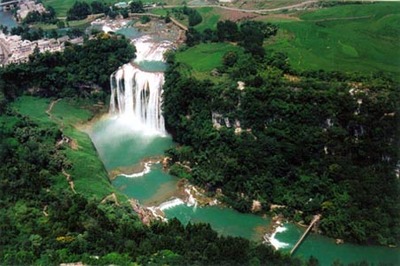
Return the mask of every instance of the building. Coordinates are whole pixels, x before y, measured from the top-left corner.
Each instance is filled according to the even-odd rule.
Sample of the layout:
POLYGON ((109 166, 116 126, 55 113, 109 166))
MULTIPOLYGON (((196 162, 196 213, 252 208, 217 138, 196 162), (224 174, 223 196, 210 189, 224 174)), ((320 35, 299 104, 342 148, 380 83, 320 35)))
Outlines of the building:
POLYGON ((19 4, 19 10, 17 10, 17 17, 22 20, 27 16, 29 12, 38 11, 39 13, 43 13, 47 11, 46 10, 42 3, 40 3, 36 4, 35 1, 24 1, 19 4))

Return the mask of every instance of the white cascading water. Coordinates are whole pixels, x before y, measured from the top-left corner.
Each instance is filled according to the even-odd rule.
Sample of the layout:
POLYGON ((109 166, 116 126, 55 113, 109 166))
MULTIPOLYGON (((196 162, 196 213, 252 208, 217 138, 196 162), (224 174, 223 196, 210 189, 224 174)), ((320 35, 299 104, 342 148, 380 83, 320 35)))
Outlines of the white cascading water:
MULTIPOLYGON (((165 129, 164 120, 161 109, 162 99, 162 88, 164 81, 164 76, 163 72, 146 72, 142 70, 136 65, 129 63, 124 65, 111 75, 110 82, 111 88, 110 111, 113 114, 119 114, 132 123, 136 129, 145 131, 145 133, 158 133, 165 134, 165 129)), ((142 61, 163 61, 163 53, 171 47, 171 43, 166 41, 154 43, 147 35, 135 40, 134 43, 137 51, 136 56, 135 63, 139 65, 142 61)))

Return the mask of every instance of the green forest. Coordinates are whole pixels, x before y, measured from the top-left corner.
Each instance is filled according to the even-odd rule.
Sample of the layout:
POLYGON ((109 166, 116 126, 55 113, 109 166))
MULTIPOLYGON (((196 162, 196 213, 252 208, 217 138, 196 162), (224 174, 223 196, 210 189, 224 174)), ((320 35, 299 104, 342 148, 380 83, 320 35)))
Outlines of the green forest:
POLYGON ((399 159, 399 118, 400 86, 382 72, 367 74, 319 71, 296 71, 289 65, 287 56, 283 52, 265 51, 261 48, 265 39, 276 34, 277 29, 274 25, 248 21, 237 25, 231 21, 218 22, 216 31, 206 30, 201 33, 191 29, 188 33, 187 44, 194 53, 196 45, 215 47, 212 42, 237 42, 242 48, 226 46, 226 52, 207 78, 196 79, 195 63, 191 64, 177 59, 181 53, 189 54, 184 49, 168 56, 170 66, 166 74, 166 82, 164 86, 164 113, 169 131, 180 145, 166 152, 172 158, 171 172, 205 188, 212 195, 221 190, 223 201, 241 212, 250 212, 253 200, 259 200, 268 212, 271 203, 285 206, 279 212, 296 221, 310 222, 314 214, 323 214, 319 229, 326 235, 359 243, 390 245, 400 244, 400 214, 399 181, 395 174, 399 159))
MULTIPOLYGON (((192 27, 206 23, 198 10, 185 7, 172 10, 173 16, 189 20, 186 44, 168 53, 162 107, 167 129, 177 145, 165 152, 169 159, 169 173, 205 189, 209 196, 217 197, 224 204, 244 213, 250 212, 254 199, 262 203, 262 210, 257 214, 280 214, 292 221, 308 224, 317 213, 322 217, 318 228, 322 234, 354 243, 400 246, 400 184, 395 172, 399 170, 400 152, 400 85, 393 71, 371 71, 369 66, 361 73, 350 72, 352 62, 348 62, 346 71, 316 70, 307 65, 312 61, 301 58, 301 67, 290 64, 299 60, 297 52, 309 39, 292 43, 292 33, 301 33, 304 28, 312 28, 317 36, 328 26, 337 26, 336 16, 342 12, 340 8, 329 11, 333 21, 319 21, 319 15, 304 14, 300 24, 253 21, 217 21, 215 27, 198 30, 192 27), (280 208, 270 211, 271 204, 278 204, 280 208)), ((88 265, 319 265, 314 257, 304 261, 276 251, 269 246, 238 237, 221 236, 206 223, 182 225, 176 218, 165 222, 154 221, 148 227, 142 223, 124 195, 119 194, 107 178, 107 174, 88 136, 74 128, 75 124, 89 121, 109 99, 111 74, 119 67, 135 58, 135 48, 124 36, 100 33, 94 38, 85 38, 83 46, 67 43, 64 52, 40 53, 37 48, 27 63, 13 64, 0 67, 0 265, 57 265, 64 263, 81 262, 88 265), (80 133, 81 150, 75 150, 59 141, 80 133), (56 116, 49 113, 51 105, 63 99, 56 116), (116 193, 119 202, 101 201, 108 193, 116 193), (66 173, 70 173, 77 185, 74 191, 71 187, 66 173), (91 189, 79 189, 89 184, 91 189)), ((77 2, 64 12, 70 21, 85 18, 91 14, 104 13, 110 17, 129 12, 144 12, 142 1, 134 1, 124 13, 112 12, 102 1, 77 2)), ((25 23, 57 23, 53 8, 46 14, 31 13, 25 23)), ((26 39, 40 39, 44 33, 25 25, 10 30, 26 39)), ((345 31, 366 34, 358 22, 345 31)), ((354 47, 338 42, 344 53, 354 53, 354 47)), ((396 19, 384 13, 367 19, 396 19)), ((308 54, 308 58, 324 58, 318 57, 321 48, 308 54)), ((372 66, 377 64, 373 55, 368 59, 372 66)), ((376 23, 374 32, 380 31, 382 24, 376 23)), ((357 37, 347 33, 348 42, 357 37)), ((392 38, 384 39, 392 45, 392 38)), ((390 25, 385 32, 393 31, 390 25)))
MULTIPOLYGON (((101 34, 96 39, 88 40, 81 46, 70 45, 63 53, 45 54, 34 53, 27 64, 10 65, 0 69, 0 125, 0 208, 0 265, 57 265, 70 262, 80 262, 91 265, 209 265, 216 262, 220 265, 305 265, 298 259, 294 259, 274 251, 270 247, 241 238, 220 236, 207 224, 190 224, 183 226, 178 220, 172 219, 167 223, 154 221, 149 227, 142 224, 139 218, 125 199, 119 205, 112 202, 101 203, 97 195, 87 195, 71 191, 62 173, 72 171, 75 166, 70 157, 72 150, 64 145, 57 145, 65 132, 64 123, 58 125, 51 122, 44 122, 46 114, 37 114, 37 106, 30 111, 26 107, 23 115, 15 101, 22 95, 27 94, 53 99, 69 97, 70 101, 92 103, 104 98, 106 94, 103 90, 109 89, 107 73, 114 71, 120 65, 134 58, 134 49, 125 38, 101 34)), ((74 178, 80 179, 79 173, 75 173, 74 178)), ((37 102, 43 102, 38 97, 37 102)), ((311 258, 310 263, 316 262, 311 258)), ((25 104, 29 103, 25 98, 25 104)))

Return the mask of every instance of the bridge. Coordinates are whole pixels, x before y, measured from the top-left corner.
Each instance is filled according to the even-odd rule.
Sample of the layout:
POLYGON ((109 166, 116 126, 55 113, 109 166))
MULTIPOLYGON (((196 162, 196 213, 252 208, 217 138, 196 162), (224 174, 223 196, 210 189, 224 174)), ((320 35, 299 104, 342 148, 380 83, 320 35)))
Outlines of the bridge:
POLYGON ((2 2, 0 3, 0 7, 3 7, 10 6, 10 5, 19 3, 21 0, 10 0, 12 1, 2 2))
POLYGON ((312 221, 305 232, 303 234, 296 244, 292 249, 290 252, 290 254, 291 256, 302 242, 308 233, 314 225, 314 224, 320 220, 321 216, 321 215, 317 214, 319 215, 315 215, 312 221))

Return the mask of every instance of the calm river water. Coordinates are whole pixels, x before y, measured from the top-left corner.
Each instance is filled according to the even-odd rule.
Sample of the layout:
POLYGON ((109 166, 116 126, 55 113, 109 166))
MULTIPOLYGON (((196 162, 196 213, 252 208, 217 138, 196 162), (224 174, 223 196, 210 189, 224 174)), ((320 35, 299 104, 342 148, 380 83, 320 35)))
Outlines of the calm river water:
POLYGON ((9 30, 10 29, 17 26, 17 22, 15 21, 11 12, 0 11, 0 24, 4 26, 7 26, 9 30))

